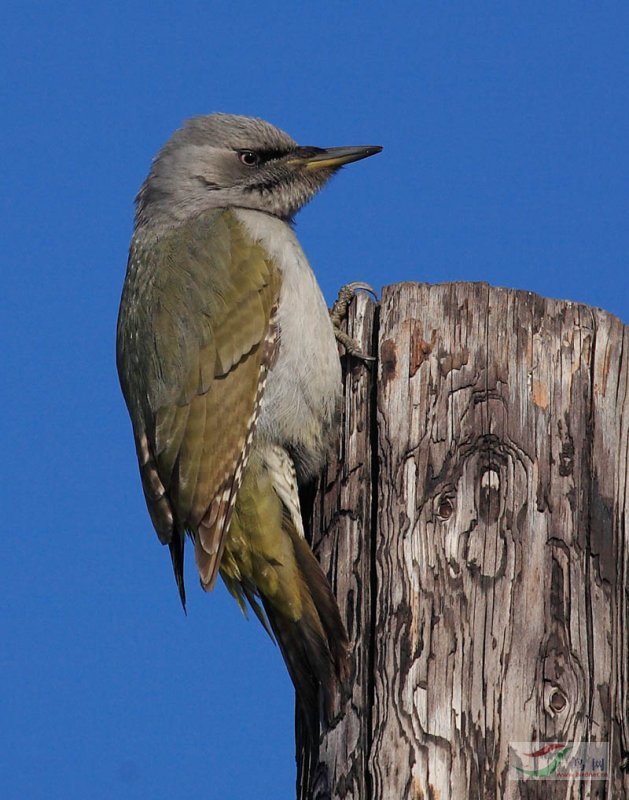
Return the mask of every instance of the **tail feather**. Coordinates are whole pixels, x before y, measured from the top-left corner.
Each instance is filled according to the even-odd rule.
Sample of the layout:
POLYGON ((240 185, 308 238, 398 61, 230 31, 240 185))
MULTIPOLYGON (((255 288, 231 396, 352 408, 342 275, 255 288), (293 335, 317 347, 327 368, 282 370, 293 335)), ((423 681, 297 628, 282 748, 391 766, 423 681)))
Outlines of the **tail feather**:
POLYGON ((305 540, 291 531, 291 536, 295 552, 296 560, 324 631, 328 649, 334 665, 335 674, 341 683, 347 681, 349 670, 349 641, 337 602, 328 580, 316 558, 305 540))
POLYGON ((280 615, 269 601, 263 597, 263 604, 296 692, 298 705, 311 733, 316 735, 320 717, 319 694, 319 685, 324 686, 324 711, 328 720, 331 715, 330 705, 332 701, 330 693, 334 684, 334 671, 332 661, 327 656, 327 650, 316 628, 303 618, 296 622, 280 615))
POLYGON ((186 612, 186 599, 184 577, 184 557, 185 535, 183 531, 179 530, 175 530, 169 543, 169 547, 176 583, 178 590, 180 599, 184 612, 186 612))
POLYGON ((304 538, 294 466, 287 451, 275 446, 252 452, 236 502, 220 568, 223 579, 242 607, 247 599, 262 623, 271 629, 278 643, 297 693, 298 701, 307 725, 313 734, 317 734, 320 715, 320 686, 322 690, 325 717, 330 721, 338 684, 347 679, 349 642, 332 589, 321 567, 304 538), (256 598, 260 598, 264 611, 257 605, 256 598))
POLYGON ((304 615, 300 620, 295 622, 277 613, 268 600, 262 601, 295 689, 299 709, 313 737, 318 734, 320 719, 331 721, 334 710, 334 701, 337 678, 334 665, 316 617, 304 615), (322 709, 319 688, 323 689, 322 696, 322 709))
POLYGON ((281 650, 296 691, 301 709, 311 730, 316 732, 319 713, 319 685, 323 692, 323 708, 326 720, 330 721, 333 713, 335 693, 339 684, 343 686, 349 674, 349 642, 332 589, 321 567, 305 541, 289 522, 284 528, 290 533, 301 583, 302 613, 298 620, 288 619, 275 609, 271 600, 263 597, 263 604, 281 650))

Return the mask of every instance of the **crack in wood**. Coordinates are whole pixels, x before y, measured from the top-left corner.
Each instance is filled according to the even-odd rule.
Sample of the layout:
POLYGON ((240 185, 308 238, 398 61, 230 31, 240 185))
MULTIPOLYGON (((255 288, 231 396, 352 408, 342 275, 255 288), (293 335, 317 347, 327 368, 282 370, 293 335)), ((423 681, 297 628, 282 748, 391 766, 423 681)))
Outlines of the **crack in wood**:
MULTIPOLYGON (((312 531, 323 567, 333 570, 340 604, 351 635, 354 659, 351 684, 340 717, 312 744, 298 731, 299 800, 379 800, 438 797, 442 800, 601 797, 629 800, 629 497, 629 351, 626 328, 606 312, 482 284, 405 284, 384 289, 376 329, 381 351, 377 378, 356 368, 346 374, 345 418, 340 456, 330 462, 314 510, 312 531), (509 745, 513 742, 588 740, 609 741, 611 770, 609 782, 523 782, 509 779, 509 745)), ((363 297, 351 309, 350 333, 372 351, 372 308, 363 297)))

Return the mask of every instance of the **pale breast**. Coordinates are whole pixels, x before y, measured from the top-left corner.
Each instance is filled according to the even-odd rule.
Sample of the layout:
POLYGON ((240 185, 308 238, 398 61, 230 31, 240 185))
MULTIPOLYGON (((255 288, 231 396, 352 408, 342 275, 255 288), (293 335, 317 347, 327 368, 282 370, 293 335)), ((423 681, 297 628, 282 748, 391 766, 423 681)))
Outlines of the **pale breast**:
POLYGON ((279 310, 280 346, 277 362, 268 376, 262 408, 257 427, 257 436, 289 448, 294 455, 301 478, 311 477, 320 470, 334 434, 339 412, 341 393, 341 371, 336 343, 326 304, 311 268, 295 235, 289 225, 277 218, 257 211, 240 209, 235 212, 252 237, 263 245, 282 272, 282 285, 279 310))

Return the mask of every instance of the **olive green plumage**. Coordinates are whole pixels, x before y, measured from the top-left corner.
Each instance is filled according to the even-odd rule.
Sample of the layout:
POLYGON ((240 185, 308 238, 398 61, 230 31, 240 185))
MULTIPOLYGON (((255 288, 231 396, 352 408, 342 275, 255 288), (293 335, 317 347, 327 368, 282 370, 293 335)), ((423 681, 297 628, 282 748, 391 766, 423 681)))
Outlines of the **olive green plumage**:
POLYGON ((309 718, 317 707, 318 683, 322 685, 324 692, 324 705, 329 715, 332 707, 335 675, 344 680, 347 676, 347 655, 349 644, 336 602, 319 564, 304 539, 300 521, 296 520, 274 487, 275 460, 254 449, 249 459, 243 482, 238 495, 226 540, 220 571, 223 580, 244 611, 246 598, 267 630, 275 634, 305 712, 309 718), (257 605, 256 596, 262 600, 264 611, 257 605))
POLYGON ((249 237, 230 210, 211 211, 154 240, 139 237, 132 243, 128 276, 120 311, 118 361, 122 385, 133 423, 146 502, 161 541, 169 545, 181 598, 184 603, 183 556, 185 532, 190 532, 195 542, 195 555, 203 587, 211 589, 218 571, 244 611, 246 598, 269 632, 276 635, 304 708, 316 707, 317 686, 323 685, 326 708, 331 705, 335 675, 345 675, 348 640, 328 583, 303 537, 302 527, 274 489, 272 472, 264 459, 264 445, 252 445, 255 420, 263 392, 264 376, 273 363, 278 341, 275 319, 280 287, 280 275, 265 251, 249 237))
POLYGON ((277 638, 309 725, 315 729, 320 686, 329 711, 337 682, 347 674, 348 638, 330 586, 304 538, 298 487, 317 477, 333 441, 341 396, 341 375, 334 332, 321 291, 290 224, 293 216, 342 165, 375 154, 381 147, 318 148, 298 146, 290 136, 261 119, 215 114, 191 119, 158 153, 136 200, 135 226, 118 320, 117 359, 120 381, 132 422, 144 494, 159 540, 169 546, 181 600, 185 604, 183 557, 186 534, 193 538, 196 563, 203 588, 211 589, 219 573, 244 610, 248 601, 269 632, 277 638))
POLYGON ((279 294, 279 274, 262 248, 249 239, 230 211, 211 211, 155 239, 137 237, 132 244, 127 278, 120 311, 118 360, 123 388, 133 423, 147 505, 161 540, 170 545, 178 585, 183 598, 183 539, 186 529, 194 533, 197 562, 203 583, 209 588, 214 582, 233 501, 238 488, 260 384, 271 363, 274 350, 273 317, 279 294))

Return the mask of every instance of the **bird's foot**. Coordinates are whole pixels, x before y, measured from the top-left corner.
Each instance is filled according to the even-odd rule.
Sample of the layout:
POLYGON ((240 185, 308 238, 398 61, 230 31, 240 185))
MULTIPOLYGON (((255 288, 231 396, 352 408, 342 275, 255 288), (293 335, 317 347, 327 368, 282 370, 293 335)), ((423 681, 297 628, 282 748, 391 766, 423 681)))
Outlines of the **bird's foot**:
POLYGON ((357 291, 363 290, 372 294, 376 300, 377 295, 374 289, 368 284, 361 282, 353 282, 343 286, 339 292, 337 298, 329 312, 336 340, 343 346, 347 354, 352 357, 357 358, 366 362, 372 362, 376 360, 374 356, 364 354, 358 342, 346 333, 340 329, 340 324, 345 317, 348 309, 357 291))

